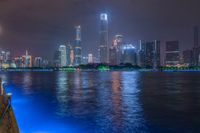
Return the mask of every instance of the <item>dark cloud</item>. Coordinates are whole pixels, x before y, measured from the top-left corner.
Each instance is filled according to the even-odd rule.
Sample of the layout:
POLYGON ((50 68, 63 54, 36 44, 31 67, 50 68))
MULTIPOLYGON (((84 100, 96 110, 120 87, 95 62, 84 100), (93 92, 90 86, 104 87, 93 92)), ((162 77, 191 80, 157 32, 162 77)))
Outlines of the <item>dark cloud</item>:
POLYGON ((115 34, 123 34, 126 40, 130 42, 140 39, 152 40, 153 39, 158 39, 162 41, 169 40, 180 40, 182 48, 190 48, 193 43, 193 38, 192 25, 200 25, 200 7, 199 9, 200 1, 198 0, 120 0, 47 0, 0 0, 0 27, 2 27, 2 34, 0 37, 0 46, 7 49, 10 49, 14 55, 21 54, 27 49, 29 49, 33 55, 52 57, 54 51, 58 45, 67 41, 73 41, 74 37, 74 26, 79 24, 82 25, 83 45, 84 54, 91 52, 96 53, 98 42, 98 24, 99 14, 106 11, 109 15, 109 21, 110 41, 115 34))

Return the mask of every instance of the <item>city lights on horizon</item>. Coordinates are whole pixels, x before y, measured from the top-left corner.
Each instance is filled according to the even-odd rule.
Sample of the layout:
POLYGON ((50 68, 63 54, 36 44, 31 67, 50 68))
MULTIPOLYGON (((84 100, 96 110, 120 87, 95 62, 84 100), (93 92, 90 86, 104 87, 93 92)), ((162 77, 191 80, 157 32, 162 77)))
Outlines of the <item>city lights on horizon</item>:
MULTIPOLYGON (((101 13, 99 21, 100 21, 99 30, 99 47, 97 52, 98 56, 96 58, 94 53, 87 53, 88 56, 83 56, 82 51, 85 47, 82 47, 82 36, 81 25, 74 26, 74 31, 75 35, 73 43, 61 44, 55 52, 53 63, 50 65, 58 67, 73 66, 78 66, 82 64, 93 63, 104 63, 114 65, 118 65, 122 63, 129 63, 134 65, 138 65, 144 67, 150 66, 156 68, 162 65, 180 66, 180 64, 184 64, 188 66, 195 65, 200 65, 200 48, 198 45, 198 28, 199 27, 195 26, 194 31, 194 39, 195 44, 193 49, 189 52, 183 51, 183 58, 180 53, 179 46, 180 46, 179 41, 166 41, 165 47, 166 45, 165 55, 164 59, 161 59, 161 44, 160 40, 144 41, 137 41, 141 48, 137 49, 135 44, 131 43, 127 43, 124 39, 124 35, 116 34, 113 39, 112 43, 111 45, 108 37, 109 35, 108 15, 105 13, 101 13), (163 65, 161 60, 165 60, 163 65), (170 51, 167 47, 171 47, 170 51), (88 60, 85 63, 86 58, 88 60)), ((26 67, 39 66, 49 66, 49 61, 45 60, 43 61, 42 57, 35 56, 35 60, 31 58, 33 57, 27 54, 21 57, 25 59, 17 58, 13 58, 18 60, 16 61, 22 60, 20 65, 16 65, 15 60, 13 61, 10 56, 10 52, 1 51, 0 60, 1 60, 0 65, 3 66, 3 65, 7 67, 11 64, 15 64, 9 66, 19 66, 26 67), (33 65, 38 63, 39 65, 33 65), (46 64, 42 65, 41 64, 46 64)), ((2 28, 0 24, 0 35, 2 32, 2 28)))

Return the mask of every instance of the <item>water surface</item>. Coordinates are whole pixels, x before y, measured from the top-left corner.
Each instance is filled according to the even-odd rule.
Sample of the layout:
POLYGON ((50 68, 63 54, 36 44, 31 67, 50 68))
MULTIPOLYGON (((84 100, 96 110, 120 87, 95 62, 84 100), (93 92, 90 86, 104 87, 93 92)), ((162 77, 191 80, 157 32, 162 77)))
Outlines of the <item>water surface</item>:
POLYGON ((62 72, 1 72, 0 75, 6 83, 6 91, 12 93, 12 103, 21 133, 86 133, 157 133, 200 133, 200 73, 166 73, 144 72, 71 72, 73 73, 62 72))

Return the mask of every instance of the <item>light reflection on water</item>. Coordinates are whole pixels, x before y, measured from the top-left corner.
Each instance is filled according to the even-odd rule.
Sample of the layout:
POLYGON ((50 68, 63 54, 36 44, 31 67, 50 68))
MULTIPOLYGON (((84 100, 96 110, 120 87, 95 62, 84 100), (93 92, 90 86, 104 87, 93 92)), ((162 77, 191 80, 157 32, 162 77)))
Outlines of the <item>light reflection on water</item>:
POLYGON ((21 132, 28 133, 42 132, 55 133, 77 132, 86 133, 93 133, 114 132, 118 133, 132 132, 137 133, 178 132, 181 130, 180 126, 184 124, 182 132, 196 131, 200 131, 200 128, 197 126, 200 120, 196 118, 200 118, 200 101, 200 92, 198 88, 200 84, 196 79, 200 78, 200 74, 196 73, 151 73, 129 72, 79 72, 75 73, 57 72, 26 72, 22 73, 16 72, 1 73, 0 75, 6 83, 6 88, 7 92, 12 92, 13 96, 12 100, 13 106, 21 132), (192 111, 196 113, 195 117, 192 115, 192 111))

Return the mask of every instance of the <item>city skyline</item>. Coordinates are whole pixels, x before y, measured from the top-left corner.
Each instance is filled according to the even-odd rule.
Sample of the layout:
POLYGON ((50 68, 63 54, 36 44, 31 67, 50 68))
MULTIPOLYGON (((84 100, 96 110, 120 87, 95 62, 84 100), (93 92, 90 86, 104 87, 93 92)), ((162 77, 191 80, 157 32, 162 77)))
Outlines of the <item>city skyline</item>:
POLYGON ((143 1, 137 1, 132 2, 127 0, 123 1, 115 1, 111 0, 107 1, 81 2, 81 0, 65 2, 60 1, 58 2, 50 1, 46 7, 40 9, 39 7, 46 5, 45 1, 36 2, 30 1, 28 2, 21 0, 17 3, 7 0, 9 1, 0 1, 0 15, 3 16, 0 21, 1 32, 0 41, 0 46, 5 49, 7 49, 16 56, 21 55, 27 48, 34 56, 41 56, 49 59, 53 58, 52 54, 57 47, 67 41, 74 40, 74 26, 81 25, 82 29, 82 35, 83 55, 90 53, 96 54, 97 49, 99 45, 99 14, 106 12, 109 18, 109 46, 111 45, 113 37, 117 34, 123 35, 126 41, 130 43, 140 40, 160 40, 163 46, 162 42, 168 41, 179 40, 181 51, 188 49, 193 47, 193 26, 200 24, 199 15, 198 16, 199 9, 197 5, 199 5, 199 1, 194 0, 189 2, 177 0, 172 3, 164 1, 163 3, 155 0, 151 2, 143 1), (14 5, 12 10, 5 8, 10 4, 14 5), (40 50, 48 47, 49 52, 40 50), (30 7, 30 10, 23 12, 30 7), (159 8, 160 13, 156 12, 159 8), (126 6, 127 10, 123 10, 126 6), (52 7, 54 12, 52 15, 52 7))

